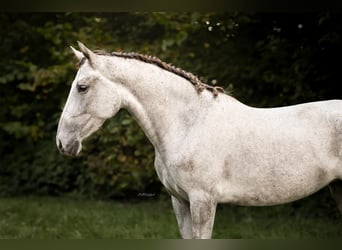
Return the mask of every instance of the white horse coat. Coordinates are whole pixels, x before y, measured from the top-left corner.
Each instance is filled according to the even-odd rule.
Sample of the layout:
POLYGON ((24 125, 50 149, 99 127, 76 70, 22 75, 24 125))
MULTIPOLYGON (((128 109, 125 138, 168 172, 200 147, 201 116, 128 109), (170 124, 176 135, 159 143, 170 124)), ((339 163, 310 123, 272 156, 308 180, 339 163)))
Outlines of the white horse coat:
MULTIPOLYGON (((81 51, 73 50, 82 64, 72 85, 68 99, 60 119, 56 140, 57 145, 61 152, 75 156, 81 151, 82 141, 100 127, 105 120, 115 115, 120 108, 125 108, 134 116, 155 148, 155 167, 159 178, 170 194, 182 237, 187 238, 210 238, 215 216, 216 204, 221 202, 245 205, 261 206, 279 204, 296 200, 312 194, 335 180, 340 180, 342 176, 341 150, 342 136, 342 102, 337 100, 308 103, 286 107, 262 109, 250 107, 223 93, 218 93, 216 89, 203 84, 195 87, 190 83, 193 76, 171 66, 165 68, 154 61, 137 56, 101 55, 93 53, 79 42, 81 51)), ((342 186, 340 182, 332 182, 331 189, 340 209, 342 208, 342 186)))

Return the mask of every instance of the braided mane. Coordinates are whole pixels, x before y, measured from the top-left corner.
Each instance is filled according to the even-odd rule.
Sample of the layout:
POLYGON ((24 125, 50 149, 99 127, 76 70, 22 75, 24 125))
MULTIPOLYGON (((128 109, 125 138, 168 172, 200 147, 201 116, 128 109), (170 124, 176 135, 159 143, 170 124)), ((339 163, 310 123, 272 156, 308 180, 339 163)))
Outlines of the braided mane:
POLYGON ((198 77, 191 73, 187 72, 184 70, 173 65, 169 64, 154 56, 146 55, 134 52, 128 52, 130 53, 122 52, 115 52, 109 53, 102 51, 95 51, 96 54, 101 55, 114 56, 131 59, 134 59, 148 63, 153 64, 161 68, 173 73, 186 79, 191 82, 199 93, 206 89, 212 92, 215 98, 219 93, 219 92, 224 93, 225 93, 224 89, 221 87, 215 86, 211 86, 202 82, 198 77))

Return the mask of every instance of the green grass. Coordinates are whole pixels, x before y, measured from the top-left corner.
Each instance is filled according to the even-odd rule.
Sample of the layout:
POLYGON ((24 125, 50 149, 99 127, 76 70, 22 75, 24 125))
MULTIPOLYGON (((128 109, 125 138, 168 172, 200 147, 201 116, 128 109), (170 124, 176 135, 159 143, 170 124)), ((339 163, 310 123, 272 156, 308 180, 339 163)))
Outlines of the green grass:
MULTIPOLYGON (((0 198, 0 238, 23 239, 58 239, 62 238, 83 239, 89 239, 112 238, 116 239, 127 238, 139 239, 144 238, 180 238, 176 222, 169 200, 163 199, 158 200, 153 198, 135 202, 78 200, 67 198, 37 197, 26 197, 24 198, 0 198)), ((220 205, 217 210, 213 238, 243 238, 266 239, 289 238, 293 239, 302 238, 336 238, 342 236, 342 222, 334 210, 327 214, 318 215, 305 207, 294 210, 291 205, 258 208, 254 207, 241 207, 226 205, 220 205)))

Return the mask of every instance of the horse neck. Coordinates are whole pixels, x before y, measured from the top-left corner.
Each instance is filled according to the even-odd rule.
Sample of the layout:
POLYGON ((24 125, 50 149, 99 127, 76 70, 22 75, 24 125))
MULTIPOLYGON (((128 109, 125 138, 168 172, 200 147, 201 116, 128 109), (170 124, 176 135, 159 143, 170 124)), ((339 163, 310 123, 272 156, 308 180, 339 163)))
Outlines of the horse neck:
POLYGON ((200 103, 197 92, 192 84, 182 77, 151 64, 132 59, 128 59, 113 57, 110 59, 114 64, 112 73, 115 73, 110 77, 115 81, 120 81, 122 88, 122 107, 128 110, 135 118, 144 131, 146 135, 154 146, 159 152, 172 149, 175 139, 184 136, 188 128, 200 114, 200 103))

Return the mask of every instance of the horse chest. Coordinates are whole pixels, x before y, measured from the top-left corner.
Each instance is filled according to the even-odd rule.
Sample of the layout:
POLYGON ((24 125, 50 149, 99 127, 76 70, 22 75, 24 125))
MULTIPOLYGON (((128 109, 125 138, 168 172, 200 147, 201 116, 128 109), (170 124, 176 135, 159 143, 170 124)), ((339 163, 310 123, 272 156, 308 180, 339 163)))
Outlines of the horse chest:
POLYGON ((157 155, 156 153, 155 162, 155 169, 158 176, 160 180, 168 192, 172 195, 176 197, 178 197, 182 199, 188 200, 188 196, 187 194, 183 189, 181 183, 174 177, 176 176, 172 169, 168 168, 161 159, 161 158, 158 153, 157 155))

